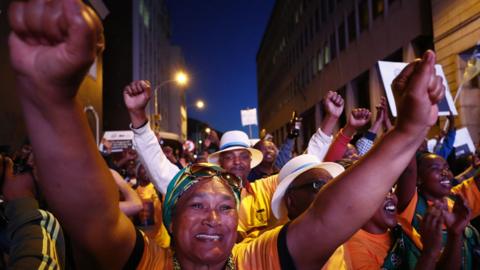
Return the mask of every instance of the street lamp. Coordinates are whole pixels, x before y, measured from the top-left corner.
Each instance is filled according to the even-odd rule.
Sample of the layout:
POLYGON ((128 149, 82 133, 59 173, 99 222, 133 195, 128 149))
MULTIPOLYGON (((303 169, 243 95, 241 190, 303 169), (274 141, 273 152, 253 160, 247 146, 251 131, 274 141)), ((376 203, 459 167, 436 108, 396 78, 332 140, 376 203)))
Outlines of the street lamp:
POLYGON ((189 79, 188 75, 184 72, 182 71, 178 71, 175 75, 173 79, 170 79, 162 82, 156 85, 153 92, 154 96, 154 115, 157 116, 159 115, 158 108, 158 90, 162 88, 164 86, 170 83, 175 83, 179 86, 184 86, 188 84, 189 79))
POLYGON ((199 109, 203 109, 205 106, 205 105, 204 101, 200 100, 198 100, 195 102, 195 106, 199 109))

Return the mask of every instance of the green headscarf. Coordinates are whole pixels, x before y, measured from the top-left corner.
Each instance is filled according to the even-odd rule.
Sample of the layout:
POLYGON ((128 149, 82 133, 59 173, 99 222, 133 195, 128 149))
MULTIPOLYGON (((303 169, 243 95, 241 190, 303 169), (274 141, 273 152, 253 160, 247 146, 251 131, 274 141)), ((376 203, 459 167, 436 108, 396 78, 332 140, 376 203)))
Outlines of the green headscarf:
POLYGON ((208 163, 199 163, 190 165, 179 171, 171 181, 168 186, 164 201, 162 210, 163 222, 168 232, 172 219, 172 213, 180 197, 190 188, 196 184, 205 177, 217 177, 225 182, 231 188, 236 200, 237 208, 239 205, 240 200, 241 184, 236 187, 228 177, 236 177, 227 173, 220 167, 214 164, 208 163), (192 168, 194 168, 195 172, 192 172, 192 168))

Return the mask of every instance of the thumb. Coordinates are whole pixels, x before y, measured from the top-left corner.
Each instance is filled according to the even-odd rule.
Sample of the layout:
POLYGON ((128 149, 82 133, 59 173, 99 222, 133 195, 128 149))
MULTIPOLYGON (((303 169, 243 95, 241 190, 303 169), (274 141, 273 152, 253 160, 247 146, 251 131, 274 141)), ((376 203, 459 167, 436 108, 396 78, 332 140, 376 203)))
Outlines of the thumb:
POLYGON ((432 77, 435 71, 434 69, 435 59, 435 54, 430 50, 424 53, 422 60, 418 62, 418 63, 415 67, 414 73, 413 73, 409 82, 409 91, 415 94, 426 94, 428 90, 428 86, 432 77))
POLYGON ((414 73, 416 65, 420 62, 420 59, 416 59, 416 60, 408 64, 397 76, 393 81, 392 84, 392 89, 394 90, 398 90, 403 91, 411 76, 414 73))

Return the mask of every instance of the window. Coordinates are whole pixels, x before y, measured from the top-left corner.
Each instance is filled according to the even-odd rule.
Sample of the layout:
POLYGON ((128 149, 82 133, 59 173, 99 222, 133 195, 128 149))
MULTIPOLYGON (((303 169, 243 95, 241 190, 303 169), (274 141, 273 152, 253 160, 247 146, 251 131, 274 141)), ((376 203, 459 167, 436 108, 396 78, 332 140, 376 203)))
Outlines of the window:
POLYGON ((321 1, 321 6, 322 4, 321 10, 322 22, 326 22, 327 16, 327 2, 325 1, 321 1))
POLYGON ((328 0, 329 10, 330 15, 332 13, 333 13, 335 6, 335 1, 333 0, 328 0))
POLYGON ((330 36, 330 46, 331 60, 335 59, 337 53, 336 50, 336 42, 335 33, 332 33, 330 36))
POLYGON ((345 31, 345 24, 346 23, 342 22, 338 29, 339 45, 339 50, 342 51, 344 50, 346 46, 345 31))
POLYGON ((362 32, 368 29, 369 25, 369 9, 368 0, 362 0, 359 7, 360 31, 362 32))
POLYGON ((355 13, 353 10, 348 17, 348 32, 349 42, 351 42, 355 40, 356 38, 356 18, 355 13))
POLYGON ((327 65, 331 60, 331 52, 330 47, 327 41, 324 46, 324 65, 327 65))
POLYGON ((320 49, 317 54, 317 67, 318 71, 321 71, 323 69, 324 61, 324 56, 323 51, 324 50, 320 49))
POLYGON ((385 6, 384 5, 384 0, 373 0, 372 5, 373 3, 373 18, 375 19, 384 13, 385 6))
POLYGON ((315 32, 318 32, 320 28, 320 23, 319 10, 318 7, 315 11, 314 19, 315 21, 315 32))
POLYGON ((314 37, 315 27, 314 18, 313 16, 310 20, 310 41, 312 41, 314 37))

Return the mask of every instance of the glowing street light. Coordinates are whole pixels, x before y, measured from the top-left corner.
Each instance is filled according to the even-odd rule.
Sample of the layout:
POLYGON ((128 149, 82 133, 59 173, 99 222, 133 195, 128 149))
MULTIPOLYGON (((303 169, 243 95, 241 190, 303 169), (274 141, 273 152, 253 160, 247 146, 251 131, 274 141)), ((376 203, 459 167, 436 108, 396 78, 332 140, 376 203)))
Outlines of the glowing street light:
POLYGON ((211 130, 208 126, 205 130, 206 133, 209 134, 210 134, 211 130))
POLYGON ((177 84, 181 86, 185 86, 188 82, 189 79, 187 74, 182 71, 179 71, 175 76, 175 80, 177 84))
POLYGON ((195 105, 198 109, 202 109, 206 106, 205 105, 204 101, 201 100, 197 100, 195 104, 195 105))
POLYGON ((162 88, 164 86, 170 83, 174 83, 178 85, 183 87, 187 85, 189 80, 189 78, 187 74, 183 71, 179 71, 175 74, 173 79, 169 79, 158 84, 156 86, 153 91, 154 101, 154 115, 157 116, 159 115, 158 108, 158 90, 162 88))

